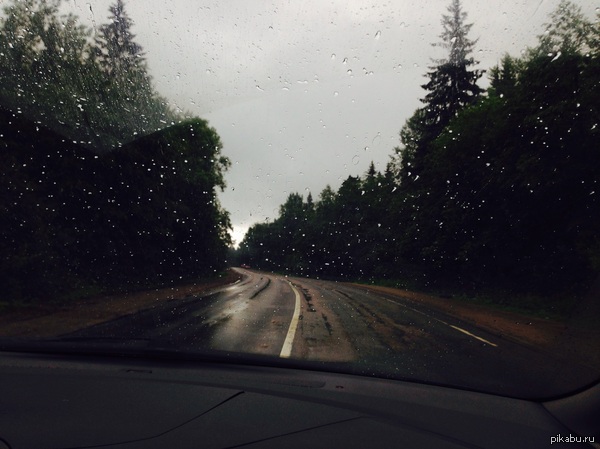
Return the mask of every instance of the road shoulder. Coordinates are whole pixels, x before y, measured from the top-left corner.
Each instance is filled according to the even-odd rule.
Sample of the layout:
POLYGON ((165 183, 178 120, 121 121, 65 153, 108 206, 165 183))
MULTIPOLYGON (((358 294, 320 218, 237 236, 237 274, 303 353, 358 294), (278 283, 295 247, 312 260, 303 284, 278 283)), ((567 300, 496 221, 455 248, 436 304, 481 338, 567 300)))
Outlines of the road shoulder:
POLYGON ((484 329, 498 336, 531 346, 542 348, 548 348, 566 331, 566 325, 554 320, 537 318, 513 312, 494 309, 483 305, 468 304, 454 300, 416 292, 388 287, 359 284, 351 284, 359 288, 389 295, 425 305, 484 329))
POLYGON ((59 306, 39 306, 25 307, 10 311, 6 311, 0 315, 0 336, 21 337, 52 337, 77 331, 77 330, 157 306, 166 302, 196 296, 206 295, 215 290, 232 284, 242 278, 241 274, 232 270, 228 270, 227 274, 218 279, 170 287, 120 294, 99 296, 80 300, 59 306))

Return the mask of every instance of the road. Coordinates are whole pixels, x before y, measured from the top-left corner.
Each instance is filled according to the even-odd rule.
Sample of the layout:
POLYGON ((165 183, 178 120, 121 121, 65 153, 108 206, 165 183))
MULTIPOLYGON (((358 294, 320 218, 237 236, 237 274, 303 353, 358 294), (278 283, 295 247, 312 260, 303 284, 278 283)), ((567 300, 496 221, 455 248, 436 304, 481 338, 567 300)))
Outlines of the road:
POLYGON ((335 362, 335 368, 368 375, 382 375, 487 391, 502 392, 510 396, 542 397, 553 391, 565 391, 596 379, 596 371, 540 350, 503 338, 409 299, 375 292, 350 284, 303 278, 288 277, 236 268, 245 276, 241 281, 205 296, 167 302, 159 306, 85 329, 73 334, 82 337, 140 338, 170 342, 179 349, 197 351, 205 349, 267 355, 277 357, 320 362, 335 362))

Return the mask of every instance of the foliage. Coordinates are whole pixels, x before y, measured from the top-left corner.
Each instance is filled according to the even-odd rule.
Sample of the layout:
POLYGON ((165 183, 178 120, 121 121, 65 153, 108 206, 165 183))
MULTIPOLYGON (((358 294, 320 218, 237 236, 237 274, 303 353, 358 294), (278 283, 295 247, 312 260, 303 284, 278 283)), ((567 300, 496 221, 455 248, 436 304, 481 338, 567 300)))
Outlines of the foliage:
POLYGON ((310 197, 305 200, 297 193, 291 193, 280 209, 279 217, 270 223, 260 223, 252 226, 241 243, 237 256, 242 263, 274 270, 334 277, 367 277, 372 275, 375 267, 381 266, 381 270, 374 270, 381 276, 386 269, 381 263, 389 254, 387 246, 391 243, 392 226, 385 216, 394 187, 392 172, 378 173, 373 164, 363 177, 348 176, 336 193, 330 186, 324 188, 312 207, 310 197), (390 241, 381 238, 384 234, 390 237, 390 241))
POLYGON ((467 15, 462 9, 461 0, 452 0, 447 14, 442 17, 443 31, 440 36, 441 42, 433 45, 448 50, 448 57, 437 61, 427 74, 429 81, 421 87, 428 92, 421 101, 426 105, 417 110, 401 129, 400 136, 403 148, 398 150, 399 173, 403 180, 402 187, 405 191, 411 188, 410 178, 417 178, 424 168, 424 163, 430 144, 462 109, 476 101, 482 91, 477 82, 483 72, 470 68, 477 63, 471 55, 476 42, 471 40, 467 36, 473 24, 465 23, 467 15))
MULTIPOLYGON (((440 128, 432 129, 426 106, 416 111, 400 131, 402 147, 396 150, 397 157, 382 175, 373 166, 361 177, 348 177, 336 192, 327 186, 310 212, 303 210, 300 195, 291 195, 274 222, 252 226, 239 251, 245 261, 259 267, 325 276, 370 279, 397 278, 414 285, 434 285, 439 288, 458 288, 464 292, 514 292, 519 299, 535 294, 546 297, 575 292, 600 274, 600 153, 599 148, 600 62, 591 45, 598 31, 567 2, 562 2, 536 47, 519 59, 506 54, 500 65, 490 70, 491 86, 485 95, 473 96, 469 101, 457 99, 457 108, 440 128), (294 220, 287 222, 282 218, 294 204, 294 220), (561 52, 547 52, 549 42, 561 52)), ((446 68, 439 66, 436 73, 441 75, 446 68)))
POLYGON ((425 105, 425 111, 424 122, 430 131, 432 137, 437 136, 443 127, 454 117, 460 109, 474 102, 481 91, 476 81, 482 76, 482 71, 469 69, 476 64, 472 54, 476 41, 470 40, 467 36, 473 24, 465 23, 467 15, 462 9, 461 0, 452 0, 447 10, 449 14, 443 16, 442 21, 443 31, 440 36, 442 42, 433 46, 440 46, 448 51, 447 59, 436 60, 436 64, 427 74, 430 81, 421 87, 428 92, 422 100, 425 105))
MULTIPOLYGON (((598 152, 598 60, 587 51, 588 34, 576 40, 552 30, 592 30, 590 25, 569 2, 563 2, 552 16, 554 21, 540 38, 539 46, 529 51, 526 58, 520 59, 506 55, 499 66, 490 70, 491 86, 488 95, 460 112, 428 146, 421 162, 418 179, 408 176, 401 177, 401 191, 405 198, 398 218, 405 226, 400 245, 401 254, 406 258, 473 287, 487 285, 506 288, 544 292, 580 284, 597 272, 598 245, 597 238, 600 227, 600 210, 595 194, 599 180, 600 156, 598 152), (561 53, 547 53, 550 40, 560 48, 561 53)), ((411 130, 422 126, 415 117, 416 123, 409 123, 411 130)))
POLYGON ((200 119, 190 120, 144 137, 108 154, 99 156, 79 145, 64 140, 62 136, 7 111, 1 109, 2 161, 0 208, 2 220, 0 230, 0 283, 6 300, 25 300, 62 297, 81 287, 97 286, 102 288, 127 287, 165 283, 175 279, 210 275, 224 267, 229 238, 229 219, 218 203, 215 188, 224 187, 223 172, 230 162, 220 155, 220 142, 217 133, 200 119))
POLYGON ((174 279, 209 275, 224 267, 229 241, 229 214, 220 207, 215 190, 225 188, 224 173, 230 161, 222 155, 219 135, 202 119, 181 120, 154 90, 140 45, 136 43, 130 29, 132 25, 121 0, 110 8, 109 24, 101 25, 93 41, 91 31, 80 25, 74 15, 60 15, 60 0, 15 0, 5 7, 5 17, 0 20, 0 164, 0 284, 6 301, 15 301, 73 297, 73 292, 168 283, 174 279))
POLYGON ((598 44, 598 22, 594 25, 587 20, 583 14, 580 7, 568 0, 562 0, 557 8, 550 16, 551 21, 545 25, 544 33, 538 37, 539 41, 539 45, 535 48, 531 50, 531 56, 550 56, 555 57, 561 54, 570 54, 577 53, 586 54, 592 51, 597 55, 599 49, 598 44))
POLYGON ((135 43, 130 31, 131 23, 124 11, 121 0, 111 7, 110 24, 100 25, 100 34, 92 41, 92 31, 79 24, 75 15, 60 15, 60 0, 14 0, 4 8, 5 17, 0 20, 0 100, 4 106, 48 127, 97 152, 106 152, 138 136, 158 130, 168 123, 178 121, 179 117, 166 105, 166 101, 154 91, 139 44, 135 43))

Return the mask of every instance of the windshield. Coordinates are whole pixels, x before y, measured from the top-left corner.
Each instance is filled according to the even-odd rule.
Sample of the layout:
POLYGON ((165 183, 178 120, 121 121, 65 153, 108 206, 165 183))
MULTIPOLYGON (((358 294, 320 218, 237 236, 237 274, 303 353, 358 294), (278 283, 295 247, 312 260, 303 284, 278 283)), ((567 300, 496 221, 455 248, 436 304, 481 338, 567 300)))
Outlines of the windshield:
POLYGON ((173 352, 185 357, 218 353, 234 361, 255 360, 458 387, 517 397, 552 398, 582 389, 600 378, 600 287, 599 10, 586 1, 439 0, 424 2, 259 2, 6 0, 0 18, 0 334, 3 347, 122 351, 173 352))

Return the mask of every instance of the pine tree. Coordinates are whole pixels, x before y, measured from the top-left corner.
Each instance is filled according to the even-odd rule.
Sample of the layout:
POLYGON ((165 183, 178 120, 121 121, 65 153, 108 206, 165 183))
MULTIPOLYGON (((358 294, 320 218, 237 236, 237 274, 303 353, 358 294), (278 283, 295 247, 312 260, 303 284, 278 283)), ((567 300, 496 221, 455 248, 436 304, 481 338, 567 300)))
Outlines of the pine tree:
POLYGON ((403 148, 395 149, 399 160, 399 170, 400 182, 406 186, 406 181, 418 178, 424 169, 425 159, 430 143, 438 137, 442 131, 461 109, 474 102, 482 90, 477 84, 477 80, 482 76, 483 72, 479 70, 472 70, 472 66, 477 64, 472 55, 476 41, 470 40, 467 36, 473 24, 465 23, 467 15, 462 9, 460 0, 452 0, 447 13, 442 16, 443 31, 440 35, 441 42, 432 44, 435 47, 442 47, 448 51, 448 58, 433 60, 437 65, 431 67, 427 75, 430 81, 420 87, 429 92, 422 100, 424 106, 416 110, 412 117, 407 120, 400 132, 400 137, 403 148))
POLYGON ((18 2, 13 0, 4 10, 4 17, 0 17, 0 96, 3 106, 18 111, 28 117, 67 136, 72 140, 87 143, 94 140, 95 133, 88 125, 88 111, 91 105, 90 80, 94 78, 94 65, 90 55, 92 51, 89 39, 91 31, 79 24, 75 15, 61 15, 61 0, 29 0, 18 2))
POLYGON ((109 114, 112 118, 112 125, 119 124, 123 128, 115 132, 120 139, 125 139, 130 135, 145 130, 147 123, 139 123, 140 114, 145 113, 153 95, 150 78, 147 72, 147 65, 140 45, 134 41, 135 35, 131 33, 132 22, 125 10, 123 0, 118 1, 109 7, 110 14, 107 24, 103 24, 100 28, 100 33, 96 40, 96 60, 110 84, 104 88, 106 102, 109 106, 109 114), (117 117, 124 111, 128 112, 127 117, 117 117))
MULTIPOLYGON (((594 24, 589 21, 582 12, 581 8, 568 0, 562 0, 557 8, 550 16, 551 22, 545 24, 544 33, 538 37, 539 41, 539 46, 530 51, 530 57, 541 56, 547 56, 553 58, 558 57, 562 54, 571 54, 580 52, 584 54, 592 52, 597 54, 599 48, 598 41, 594 41, 594 24)), ((598 27, 596 21, 596 38, 598 27)))
POLYGON ((135 35, 131 33, 132 22, 125 10, 123 0, 117 0, 117 3, 108 7, 111 14, 108 18, 110 23, 104 24, 100 27, 100 36, 95 40, 99 49, 97 59, 104 71, 108 74, 120 77, 132 72, 147 77, 146 72, 146 64, 142 48, 138 43, 134 41, 135 35))
POLYGON ((170 123, 181 119, 167 105, 167 101, 158 95, 154 89, 142 48, 135 40, 135 36, 132 31, 133 22, 127 14, 123 0, 118 1, 109 7, 108 23, 101 26, 96 42, 94 58, 104 74, 105 85, 100 89, 103 94, 103 103, 107 106, 103 116, 109 120, 99 126, 107 129, 117 140, 116 145, 129 141, 137 135, 144 135, 164 127, 164 123, 170 123))
POLYGON ((467 105, 473 103, 482 90, 477 84, 477 80, 482 76, 483 72, 479 70, 471 70, 472 66, 477 64, 472 55, 476 41, 470 40, 467 36, 473 24, 466 24, 467 14, 462 9, 460 0, 453 0, 448 8, 448 13, 442 16, 443 31, 440 35, 441 42, 433 45, 437 47, 442 47, 448 51, 448 58, 437 60, 437 64, 428 72, 429 82, 421 86, 429 92, 421 101, 426 104, 424 119, 429 128, 429 137, 435 138, 456 114, 461 109, 467 105))

